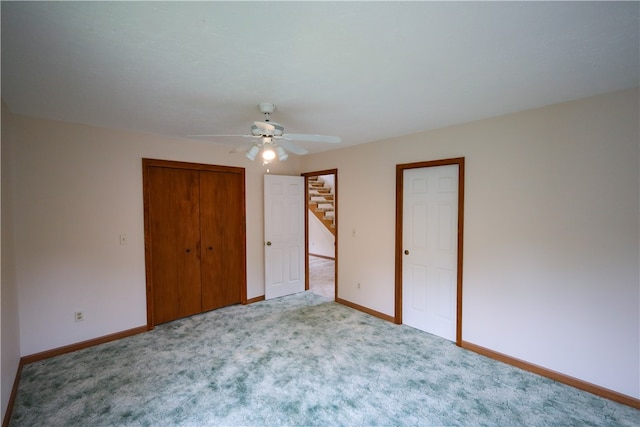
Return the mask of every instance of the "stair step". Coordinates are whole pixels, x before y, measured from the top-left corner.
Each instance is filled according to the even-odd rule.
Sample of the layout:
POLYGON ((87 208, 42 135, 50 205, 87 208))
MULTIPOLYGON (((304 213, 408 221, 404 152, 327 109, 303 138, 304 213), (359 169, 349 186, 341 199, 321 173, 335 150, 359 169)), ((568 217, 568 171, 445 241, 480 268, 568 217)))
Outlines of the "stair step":
POLYGON ((331 210, 332 211, 326 211, 325 214, 324 219, 331 220, 333 220, 335 217, 335 211, 331 210))
POLYGON ((309 199, 311 199, 310 202, 313 203, 325 203, 329 201, 331 201, 330 200, 322 196, 314 196, 309 199))
POLYGON ((325 203, 320 203, 317 205, 317 209, 320 211, 332 211, 334 210, 334 206, 333 204, 325 203))

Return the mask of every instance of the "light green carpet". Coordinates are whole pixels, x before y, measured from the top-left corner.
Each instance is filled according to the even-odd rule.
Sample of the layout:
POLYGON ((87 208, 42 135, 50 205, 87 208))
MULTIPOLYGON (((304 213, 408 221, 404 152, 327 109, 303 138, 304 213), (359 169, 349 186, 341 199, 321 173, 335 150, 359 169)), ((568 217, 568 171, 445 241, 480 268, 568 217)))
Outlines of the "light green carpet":
POLYGON ((109 425, 196 426, 390 425, 591 426, 638 426, 640 411, 621 405, 458 348, 449 342, 405 326, 395 325, 325 299, 309 292, 244 306, 234 306, 162 325, 153 331, 24 366, 11 422, 11 426, 105 426, 109 425))
POLYGON ((309 291, 327 298, 333 302, 335 299, 335 260, 313 256, 309 256, 309 291))

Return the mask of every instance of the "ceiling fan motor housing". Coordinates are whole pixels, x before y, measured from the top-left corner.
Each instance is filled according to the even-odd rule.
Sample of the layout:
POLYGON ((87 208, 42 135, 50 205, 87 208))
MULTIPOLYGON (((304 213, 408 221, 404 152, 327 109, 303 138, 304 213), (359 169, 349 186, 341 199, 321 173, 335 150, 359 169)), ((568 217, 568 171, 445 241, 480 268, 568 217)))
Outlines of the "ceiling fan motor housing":
POLYGON ((256 137, 275 136, 282 136, 284 132, 284 128, 281 124, 274 122, 267 122, 266 123, 256 122, 251 126, 251 134, 256 137))

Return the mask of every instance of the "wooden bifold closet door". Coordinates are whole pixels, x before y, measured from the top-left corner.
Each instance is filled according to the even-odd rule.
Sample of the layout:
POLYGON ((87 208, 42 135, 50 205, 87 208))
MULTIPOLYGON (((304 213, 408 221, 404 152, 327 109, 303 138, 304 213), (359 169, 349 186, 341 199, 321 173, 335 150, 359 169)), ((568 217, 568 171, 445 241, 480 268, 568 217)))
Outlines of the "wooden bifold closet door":
POLYGON ((244 179, 244 169, 240 168, 143 159, 144 210, 145 214, 145 249, 147 284, 147 307, 149 327, 172 320, 246 301, 246 269, 244 179))

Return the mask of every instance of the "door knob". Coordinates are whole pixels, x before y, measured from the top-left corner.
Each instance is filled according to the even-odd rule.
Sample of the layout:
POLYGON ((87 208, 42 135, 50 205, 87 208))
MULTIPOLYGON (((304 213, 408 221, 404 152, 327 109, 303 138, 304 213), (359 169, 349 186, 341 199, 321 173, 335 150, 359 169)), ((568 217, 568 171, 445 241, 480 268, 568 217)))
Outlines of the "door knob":
POLYGON ((191 250, 190 249, 186 249, 186 253, 190 253, 191 250))
POLYGON ((208 248, 209 250, 213 250, 213 246, 209 246, 208 248))
POLYGON ((267 241, 266 244, 267 246, 271 246, 272 243, 269 241, 267 241))
POLYGON ((405 250, 404 253, 405 255, 409 255, 410 251, 409 253, 409 250, 405 250))

